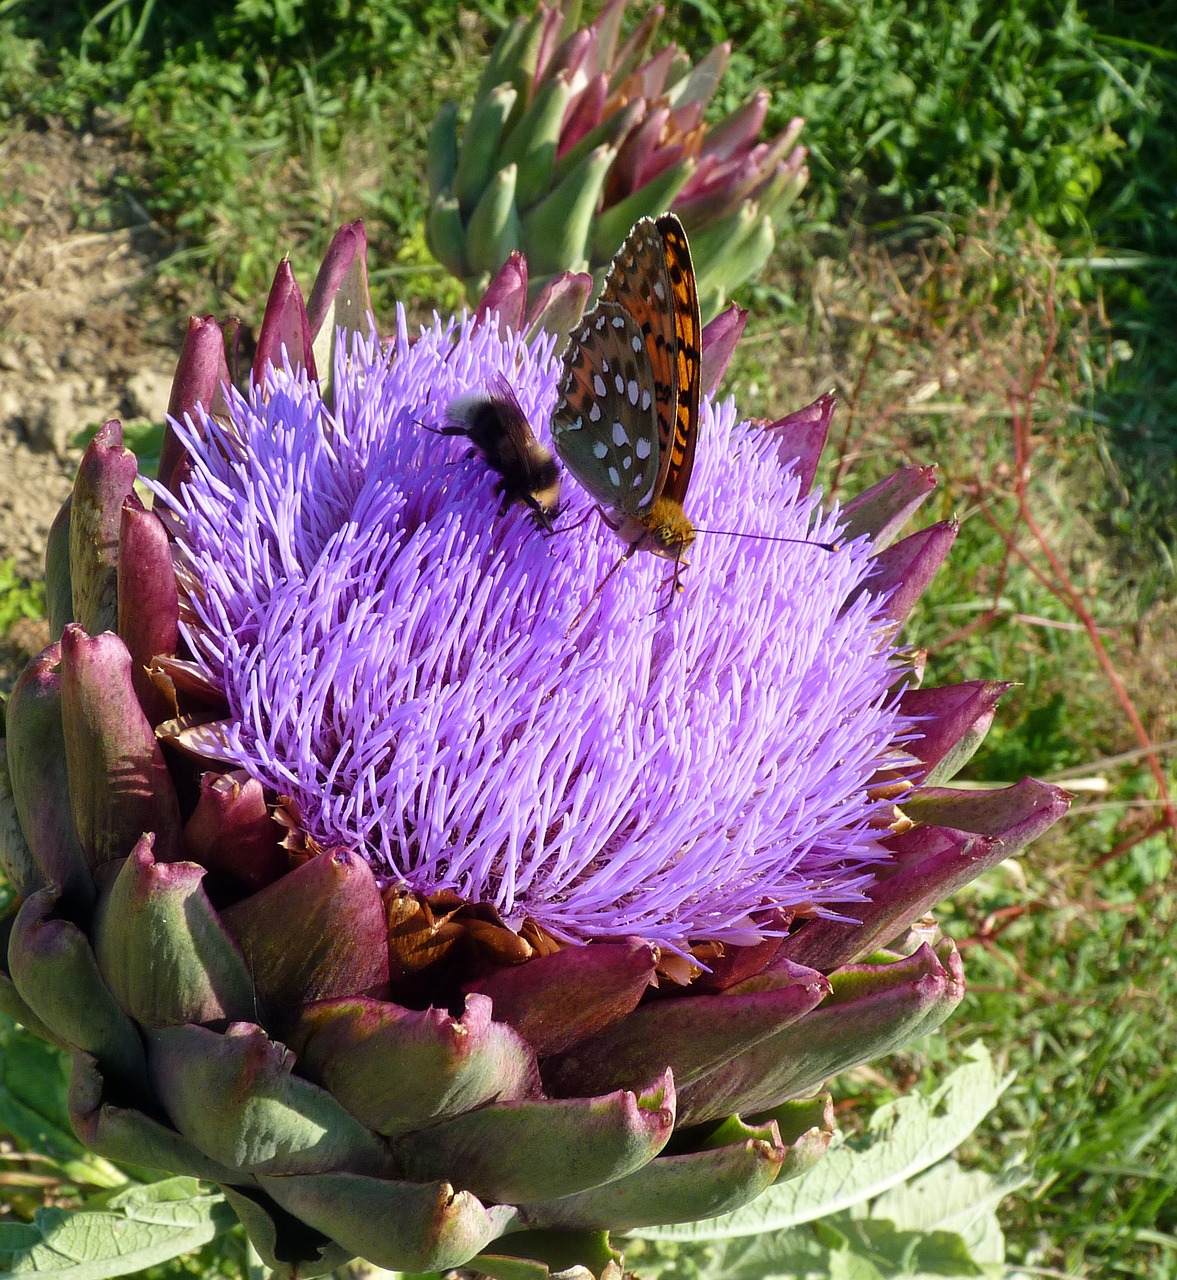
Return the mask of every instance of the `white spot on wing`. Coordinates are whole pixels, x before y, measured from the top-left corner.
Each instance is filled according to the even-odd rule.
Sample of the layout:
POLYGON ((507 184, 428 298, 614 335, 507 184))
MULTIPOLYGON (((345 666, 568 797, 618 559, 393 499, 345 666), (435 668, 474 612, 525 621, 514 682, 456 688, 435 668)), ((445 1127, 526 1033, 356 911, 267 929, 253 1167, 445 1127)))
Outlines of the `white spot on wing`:
POLYGON ((610 466, 608 470, 608 474, 610 481, 615 488, 619 488, 621 482, 619 472, 615 466, 610 466))
POLYGON ((602 377, 598 374, 593 374, 593 384, 594 390, 597 396, 602 397, 607 393, 607 388, 602 377))
POLYGON ((596 441, 593 446, 593 453, 595 457, 602 460, 608 455, 608 446, 602 441, 596 441))
POLYGON ((632 379, 628 382, 627 392, 630 403, 636 406, 638 402, 639 392, 639 386, 636 380, 632 379))
POLYGON ((638 458, 644 461, 650 456, 651 450, 651 446, 649 438, 641 437, 637 440, 635 450, 638 458))
POLYGON ((594 423, 600 420, 601 416, 601 410, 599 405, 597 402, 593 402, 590 406, 589 411, 589 420, 594 423))
POLYGON ((612 425, 612 437, 614 445, 620 447, 628 445, 630 441, 623 425, 620 421, 614 421, 612 425))

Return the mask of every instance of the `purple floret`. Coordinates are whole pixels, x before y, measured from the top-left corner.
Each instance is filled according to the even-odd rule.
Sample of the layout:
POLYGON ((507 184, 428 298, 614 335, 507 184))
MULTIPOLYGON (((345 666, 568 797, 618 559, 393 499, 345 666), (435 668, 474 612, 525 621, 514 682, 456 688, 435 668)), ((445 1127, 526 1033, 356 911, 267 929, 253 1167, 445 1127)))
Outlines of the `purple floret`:
MULTIPOLYGON (((681 594, 666 602, 667 562, 639 552, 589 601, 624 548, 571 476, 563 476, 566 531, 546 538, 523 505, 501 513, 496 475, 465 441, 432 434, 451 400, 505 374, 544 444, 560 366, 550 338, 501 340, 496 325, 435 324, 410 345, 403 313, 391 348, 354 336, 332 415, 303 375, 276 369, 248 400, 235 396, 229 427, 207 416, 175 426, 192 456, 192 475, 173 505, 182 525, 181 565, 198 623, 186 629, 191 649, 226 692, 232 713, 225 756, 297 804, 304 827, 319 843, 360 849, 380 876, 424 893, 451 888, 469 901, 493 903, 514 926, 528 918, 570 940, 634 933, 678 947, 706 938, 748 941, 766 904, 849 916, 883 855, 874 837, 888 810, 865 793, 882 760, 913 728, 896 710, 897 659, 881 628, 881 600, 866 593, 842 610, 872 570, 870 542, 863 537, 836 550, 700 532, 681 594)), ((834 541, 839 525, 777 460, 777 442, 737 418, 733 402, 705 402, 688 512, 700 528, 834 541)))

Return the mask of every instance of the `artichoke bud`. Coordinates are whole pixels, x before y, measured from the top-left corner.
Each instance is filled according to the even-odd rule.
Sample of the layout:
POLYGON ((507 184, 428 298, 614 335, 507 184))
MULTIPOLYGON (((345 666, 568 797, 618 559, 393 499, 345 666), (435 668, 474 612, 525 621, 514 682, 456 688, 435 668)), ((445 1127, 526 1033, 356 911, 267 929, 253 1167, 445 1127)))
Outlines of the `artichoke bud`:
MULTIPOLYGON (((803 156, 782 160, 801 128, 797 119, 772 143, 755 142, 768 112, 769 96, 763 89, 709 133, 702 119, 732 56, 731 43, 716 44, 696 65, 673 44, 652 48, 664 13, 661 4, 649 10, 624 42, 619 41, 626 0, 612 0, 586 29, 574 29, 576 8, 541 7, 527 19, 517 18, 494 45, 451 169, 454 110, 447 103, 432 132, 429 169, 432 206, 426 240, 443 265, 466 278, 467 292, 474 295, 503 258, 505 246, 519 245, 538 258, 531 265, 537 282, 562 270, 590 269, 599 278, 626 231, 643 216, 672 210, 692 233, 709 229, 763 194, 758 213, 776 219, 805 184, 803 156), (496 173, 516 163, 514 207, 523 225, 519 239, 504 231, 503 215, 471 221, 496 173), (587 229, 580 203, 564 185, 576 173, 592 174, 593 204, 587 229), (616 154, 598 189, 596 169, 602 146, 616 154), (443 202, 451 193, 458 198, 462 238, 443 202), (478 245, 490 221, 492 240, 478 245)), ((763 265, 768 237, 762 230, 738 260, 716 268, 700 285, 703 320, 711 319, 729 290, 763 265)), ((702 277, 708 264, 707 245, 692 244, 692 257, 702 277)), ((713 239, 731 257, 730 235, 713 239)), ((501 210, 501 190, 491 204, 501 210)))

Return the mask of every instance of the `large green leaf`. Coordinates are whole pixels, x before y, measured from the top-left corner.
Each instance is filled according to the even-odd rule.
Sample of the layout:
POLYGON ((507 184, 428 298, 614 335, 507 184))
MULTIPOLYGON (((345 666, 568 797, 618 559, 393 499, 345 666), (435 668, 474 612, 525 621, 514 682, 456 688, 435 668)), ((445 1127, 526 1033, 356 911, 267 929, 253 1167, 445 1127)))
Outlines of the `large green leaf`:
POLYGON ((22 1151, 32 1151, 49 1160, 60 1172, 64 1180, 104 1188, 118 1188, 128 1183, 127 1175, 112 1163, 89 1153, 77 1139, 69 1126, 67 1100, 70 1065, 68 1057, 7 1017, 0 1014, 0 1135, 22 1151))
POLYGON ((179 1177, 132 1188, 109 1198, 101 1209, 74 1212, 58 1209, 40 1209, 32 1224, 0 1223, 0 1270, 16 1273, 35 1273, 64 1280, 98 1280, 135 1273, 201 1247, 236 1225, 237 1218, 219 1193, 202 1192, 196 1179, 179 1177))
POLYGON ((984 1264, 1001 1264, 1004 1260, 1004 1243, 996 1213, 1000 1200, 1027 1183, 1027 1177, 1015 1169, 997 1179, 979 1171, 965 1171, 953 1160, 945 1160, 912 1181, 890 1190, 871 1202, 868 1212, 870 1220, 889 1224, 897 1233, 950 1234, 962 1240, 974 1261, 984 1264))
POLYGON ((774 1276, 794 1280, 944 1280, 957 1277, 1003 1277, 1004 1241, 995 1213, 998 1202, 1025 1181, 1016 1175, 994 1178, 984 1173, 963 1171, 952 1160, 941 1162, 912 1182, 895 1187, 868 1204, 845 1210, 813 1224, 752 1236, 744 1235, 713 1242, 634 1241, 626 1260, 646 1280, 768 1280, 774 1276))
POLYGON ((718 1217, 675 1225, 635 1229, 632 1236, 653 1240, 712 1241, 779 1231, 825 1217, 883 1194, 944 1160, 977 1126, 995 1105, 1011 1078, 997 1075, 988 1052, 978 1044, 969 1051, 970 1061, 953 1073, 928 1099, 913 1094, 881 1107, 872 1115, 865 1146, 844 1145, 831 1150, 812 1170, 793 1180, 773 1187, 742 1209, 718 1217))

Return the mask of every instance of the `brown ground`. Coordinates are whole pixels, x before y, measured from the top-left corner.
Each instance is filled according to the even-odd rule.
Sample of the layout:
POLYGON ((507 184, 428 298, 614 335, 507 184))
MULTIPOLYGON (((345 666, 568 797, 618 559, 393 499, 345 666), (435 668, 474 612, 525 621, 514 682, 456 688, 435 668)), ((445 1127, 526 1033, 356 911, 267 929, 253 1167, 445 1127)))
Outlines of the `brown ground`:
MULTIPOLYGON (((145 213, 136 227, 93 231, 86 226, 111 198, 113 175, 133 167, 133 159, 108 138, 54 131, 28 133, 15 128, 0 139, 0 562, 12 558, 18 574, 36 581, 42 574, 45 533, 70 488, 80 451, 70 444, 76 432, 109 419, 160 421, 165 408, 177 349, 149 332, 162 326, 149 322, 151 273, 168 246, 145 213)), ((20 624, 0 647, 0 689, 10 686, 15 667, 44 644, 43 624, 20 624)), ((118 206, 126 222, 126 199, 118 196, 118 206)))

